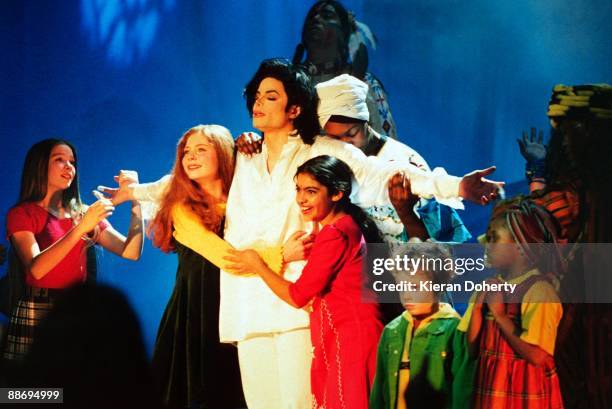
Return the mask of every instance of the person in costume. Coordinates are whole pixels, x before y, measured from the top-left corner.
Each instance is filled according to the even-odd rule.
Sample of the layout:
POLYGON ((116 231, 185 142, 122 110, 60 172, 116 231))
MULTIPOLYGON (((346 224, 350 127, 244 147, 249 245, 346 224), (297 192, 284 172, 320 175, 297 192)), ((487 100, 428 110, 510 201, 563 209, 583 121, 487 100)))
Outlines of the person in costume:
MULTIPOLYGON (((400 409, 429 406, 439 408, 454 408, 461 409, 470 407, 474 367, 474 360, 469 357, 465 335, 455 330, 460 320, 460 316, 449 303, 443 302, 443 294, 432 291, 415 291, 402 292, 400 300, 406 311, 385 326, 378 347, 376 376, 370 397, 370 409, 400 409)), ((452 272, 432 264, 428 269, 422 269, 415 272, 395 271, 393 273, 397 282, 413 283, 418 289, 421 282, 430 281, 435 284, 449 283, 452 272)), ((419 243, 411 247, 399 247, 394 253, 400 256, 408 256, 415 259, 424 256, 430 260, 443 260, 451 258, 450 252, 440 245, 432 243, 419 243)))
POLYGON ((533 137, 521 140, 521 151, 527 160, 526 173, 531 185, 530 199, 550 212, 561 225, 561 239, 573 245, 567 274, 561 279, 560 292, 564 301, 564 315, 559 328, 556 357, 565 406, 569 408, 608 408, 612 403, 612 372, 609 363, 612 359, 608 344, 612 336, 612 305, 608 302, 610 264, 596 246, 583 246, 579 243, 612 243, 612 216, 608 209, 612 197, 609 177, 612 148, 610 141, 612 126, 612 86, 605 84, 585 84, 572 86, 556 85, 553 89, 547 113, 552 127, 552 135, 547 147, 533 137))
MULTIPOLYGON (((368 84, 348 74, 343 74, 328 81, 319 83, 316 87, 320 100, 318 111, 319 121, 327 136, 353 145, 361 150, 368 156, 375 156, 382 160, 391 162, 406 160, 423 170, 430 171, 428 164, 414 149, 398 141, 376 132, 371 125, 369 108, 367 104, 368 84)), ((440 241, 464 242, 472 238, 455 210, 440 204, 434 200, 429 201, 422 199, 417 203, 409 203, 406 193, 410 193, 409 179, 402 174, 397 174, 390 180, 389 185, 392 206, 373 206, 366 209, 383 234, 386 242, 393 244, 406 242, 410 237, 417 237, 423 240, 430 238, 440 241), (412 236, 407 235, 407 231, 412 231, 412 236)))
POLYGON ((310 322, 313 353, 311 372, 311 386, 314 408, 339 409, 343 408, 366 409, 376 367, 376 345, 382 329, 378 304, 374 302, 367 302, 368 297, 373 300, 375 295, 365 288, 366 276, 362 274, 366 257, 365 242, 379 242, 380 238, 376 226, 359 207, 350 202, 350 198, 353 175, 348 165, 336 158, 324 155, 310 159, 298 167, 295 175, 296 195, 295 199, 305 220, 316 224, 320 227, 306 264, 299 278, 294 282, 287 280, 270 269, 257 253, 250 251, 236 251, 228 259, 232 264, 228 266, 228 271, 238 273, 255 272, 280 299, 296 309, 311 304, 310 322))
POLYGON ((474 392, 474 408, 516 407, 543 408, 564 408, 554 358, 557 332, 563 311, 551 277, 562 274, 562 260, 554 250, 559 230, 555 220, 542 208, 529 201, 519 198, 498 204, 494 210, 486 235, 486 258, 489 264, 500 272, 499 276, 489 279, 491 283, 507 282, 516 285, 514 292, 482 292, 474 294, 458 329, 466 333, 470 351, 478 360, 474 392), (549 243, 549 246, 538 245, 533 243, 549 243))
POLYGON ((367 97, 367 103, 370 113, 370 123, 376 131, 397 140, 397 132, 395 123, 392 116, 386 92, 380 80, 368 70, 368 54, 366 43, 375 49, 377 42, 375 37, 367 25, 355 19, 353 13, 348 11, 340 2, 332 0, 323 0, 315 3, 307 13, 302 30, 301 43, 297 45, 292 62, 301 66, 311 77, 315 85, 344 73, 350 74, 366 82, 369 86, 367 97))
MULTIPOLYGON (((11 361, 23 359, 31 345, 37 325, 51 308, 55 300, 65 289, 88 280, 88 275, 96 273, 88 261, 88 248, 96 244, 123 258, 137 260, 141 254, 143 242, 143 226, 138 202, 132 202, 131 220, 127 238, 116 231, 106 220, 114 212, 114 206, 109 200, 101 198, 90 206, 83 204, 79 194, 77 153, 73 145, 65 140, 55 139, 45 139, 33 145, 27 153, 22 173, 19 201, 7 214, 7 235, 17 257, 11 260, 17 264, 9 268, 23 272, 25 285, 11 314, 4 351, 4 358, 11 361)), ((11 277, 20 277, 19 273, 11 277)), ((17 288, 23 283, 16 283, 17 288)))

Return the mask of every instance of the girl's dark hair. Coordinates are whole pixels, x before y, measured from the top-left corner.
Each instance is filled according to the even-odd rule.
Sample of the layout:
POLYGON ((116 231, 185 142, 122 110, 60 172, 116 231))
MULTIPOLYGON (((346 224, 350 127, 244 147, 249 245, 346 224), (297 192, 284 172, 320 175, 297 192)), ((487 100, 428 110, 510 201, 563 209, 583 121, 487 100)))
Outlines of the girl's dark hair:
POLYGON ((298 131, 305 144, 312 144, 315 138, 320 132, 320 127, 317 112, 319 100, 318 96, 309 76, 300 68, 289 61, 289 60, 276 58, 264 60, 260 65, 256 73, 246 86, 243 94, 246 99, 246 103, 250 116, 252 116, 256 93, 262 80, 266 78, 273 78, 283 83, 284 88, 288 98, 286 112, 293 106, 299 106, 301 110, 300 114, 294 119, 294 126, 298 131))
POLYGON ((301 174, 307 174, 311 176, 319 183, 326 187, 331 196, 342 191, 343 195, 337 204, 339 209, 350 215, 360 228, 367 243, 382 243, 382 238, 380 232, 375 224, 362 209, 354 204, 350 200, 350 196, 352 189, 353 172, 346 163, 334 157, 326 155, 322 155, 308 160, 298 167, 295 177, 301 174))
POLYGON ((76 149, 70 142, 60 139, 50 138, 41 141, 33 145, 27 152, 22 172, 20 192, 17 204, 28 202, 35 202, 43 200, 47 192, 48 170, 49 161, 52 149, 58 145, 67 145, 72 151, 74 158, 74 164, 76 171, 75 177, 70 187, 63 191, 62 198, 62 205, 67 208, 73 211, 80 211, 82 205, 79 192, 79 186, 78 179, 79 175, 76 149))

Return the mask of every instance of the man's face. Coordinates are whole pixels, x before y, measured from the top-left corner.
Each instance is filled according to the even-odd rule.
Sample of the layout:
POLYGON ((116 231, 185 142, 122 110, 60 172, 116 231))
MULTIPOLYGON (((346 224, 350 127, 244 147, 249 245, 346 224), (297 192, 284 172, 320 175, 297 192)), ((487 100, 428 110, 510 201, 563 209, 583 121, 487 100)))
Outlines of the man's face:
POLYGON ((255 128, 263 132, 285 128, 290 125, 295 117, 295 114, 286 110, 288 99, 283 83, 275 78, 265 77, 261 82, 256 93, 253 111, 252 121, 255 128))
POLYGON ((328 121, 325 126, 324 130, 327 136, 353 145, 363 151, 367 144, 367 139, 365 133, 365 123, 360 122, 350 123, 343 123, 328 121))

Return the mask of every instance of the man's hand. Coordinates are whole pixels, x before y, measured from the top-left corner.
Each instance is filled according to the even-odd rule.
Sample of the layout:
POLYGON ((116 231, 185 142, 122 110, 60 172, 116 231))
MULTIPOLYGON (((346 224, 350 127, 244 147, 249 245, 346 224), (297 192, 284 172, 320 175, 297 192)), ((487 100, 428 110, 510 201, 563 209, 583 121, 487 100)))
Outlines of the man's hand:
POLYGON ((133 194, 133 185, 137 184, 139 183, 138 174, 136 171, 126 170, 121 170, 117 176, 114 176, 114 180, 118 183, 119 187, 117 188, 112 188, 104 186, 98 186, 97 190, 109 196, 115 206, 117 206, 123 202, 135 200, 133 194))
POLYGON ((252 132, 244 132, 236 139, 235 144, 237 151, 242 154, 249 156, 260 153, 262 149, 263 138, 259 134, 252 132))
POLYGON ((492 166, 483 170, 476 170, 465 175, 462 179, 459 185, 459 196, 460 196, 467 200, 485 205, 499 197, 503 199, 503 188, 504 182, 498 182, 489 180, 484 177, 492 173, 496 170, 496 166, 492 166))

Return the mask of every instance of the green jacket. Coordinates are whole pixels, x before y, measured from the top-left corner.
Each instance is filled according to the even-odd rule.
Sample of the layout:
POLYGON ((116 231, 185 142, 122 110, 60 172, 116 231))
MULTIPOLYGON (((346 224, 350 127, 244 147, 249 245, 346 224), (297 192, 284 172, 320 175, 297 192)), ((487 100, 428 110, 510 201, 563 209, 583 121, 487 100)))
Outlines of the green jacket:
MULTIPOLYGON (((428 322, 423 322, 415 332, 412 340, 408 340, 410 347, 409 353, 410 369, 409 392, 416 392, 415 396, 435 406, 435 401, 428 400, 435 395, 443 400, 445 408, 470 408, 476 362, 469 358, 465 334, 455 330, 459 322, 459 316, 450 305, 441 304, 440 311, 432 316, 428 322)), ((398 388, 399 368, 407 334, 412 334, 412 330, 407 331, 412 325, 412 318, 405 312, 389 323, 384 330, 379 343, 377 359, 377 369, 369 403, 369 409, 396 409, 398 388)), ((407 401, 407 406, 411 407, 411 402, 407 401)))

